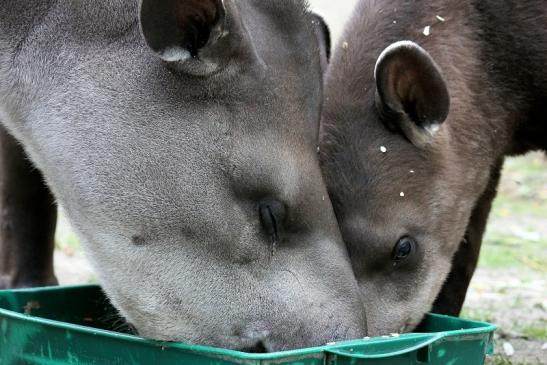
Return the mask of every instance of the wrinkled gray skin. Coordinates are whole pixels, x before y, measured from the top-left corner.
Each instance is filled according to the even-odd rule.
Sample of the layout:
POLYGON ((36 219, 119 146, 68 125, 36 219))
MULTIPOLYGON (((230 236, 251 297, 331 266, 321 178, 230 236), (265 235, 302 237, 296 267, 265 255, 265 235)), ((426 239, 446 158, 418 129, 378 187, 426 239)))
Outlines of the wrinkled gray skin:
MULTIPOLYGON (((206 45, 198 49, 197 57, 187 58, 187 51, 157 36, 174 23, 154 23, 158 15, 143 9, 141 20, 138 2, 115 0, 85 1, 4 0, 0 14, 0 120, 23 145, 36 166, 42 170, 47 181, 74 226, 109 298, 141 335, 159 340, 174 340, 242 349, 262 348, 268 351, 320 344, 333 340, 359 337, 366 332, 356 281, 337 227, 318 164, 316 143, 321 96, 320 52, 312 19, 300 1, 226 0, 206 45), (284 215, 276 217, 277 243, 258 217, 261 201, 284 206, 284 215)), ((196 1, 159 1, 165 9, 185 5, 178 15, 196 6, 196 1)), ((211 0, 202 2, 205 7, 222 5, 211 0)))

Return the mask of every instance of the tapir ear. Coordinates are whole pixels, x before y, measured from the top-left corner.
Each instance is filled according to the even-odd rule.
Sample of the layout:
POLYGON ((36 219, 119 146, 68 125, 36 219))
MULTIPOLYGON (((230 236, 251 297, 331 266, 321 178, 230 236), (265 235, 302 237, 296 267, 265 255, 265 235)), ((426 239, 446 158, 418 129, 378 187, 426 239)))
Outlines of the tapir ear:
POLYGON ((176 65, 186 71, 196 74, 207 74, 215 71, 229 60, 238 49, 242 48, 243 35, 238 27, 239 21, 236 7, 231 0, 141 0, 140 11, 140 20, 142 33, 147 44, 155 52, 165 61, 176 65), (229 7, 224 3, 229 3, 229 7))
POLYGON ((312 24, 314 28, 315 33, 319 43, 319 48, 321 59, 321 64, 323 72, 325 72, 329 63, 331 55, 331 34, 328 26, 322 17, 312 12, 311 16, 312 20, 312 24))
POLYGON ((450 106, 450 99, 447 87, 439 68, 427 52, 415 43, 408 41, 401 41, 391 45, 383 51, 376 64, 375 75, 377 90, 377 106, 382 120, 390 127, 398 127, 414 145, 421 146, 430 142, 442 123, 447 119, 450 106))

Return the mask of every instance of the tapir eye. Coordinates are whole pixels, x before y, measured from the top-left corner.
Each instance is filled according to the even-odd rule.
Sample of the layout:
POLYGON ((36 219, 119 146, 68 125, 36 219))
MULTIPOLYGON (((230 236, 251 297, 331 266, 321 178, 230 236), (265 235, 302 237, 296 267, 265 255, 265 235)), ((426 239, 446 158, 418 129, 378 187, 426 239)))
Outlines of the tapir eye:
POLYGON ((273 200, 266 200, 259 203, 259 211, 260 221, 265 232, 271 238, 273 243, 278 242, 282 223, 284 218, 285 213, 285 209, 283 204, 277 201, 273 200))
POLYGON ((415 240, 410 237, 406 236, 399 239, 393 250, 392 258, 395 263, 401 262, 405 260, 415 252, 417 244, 415 240))

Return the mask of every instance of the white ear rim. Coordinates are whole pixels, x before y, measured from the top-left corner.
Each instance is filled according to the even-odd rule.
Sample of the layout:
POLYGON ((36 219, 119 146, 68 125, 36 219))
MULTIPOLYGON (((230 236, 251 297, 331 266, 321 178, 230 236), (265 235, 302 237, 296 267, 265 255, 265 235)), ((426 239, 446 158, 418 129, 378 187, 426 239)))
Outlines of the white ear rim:
POLYGON ((192 57, 189 51, 179 46, 175 46, 164 49, 163 51, 159 52, 159 55, 161 59, 167 62, 176 62, 185 61, 191 58, 192 57))
POLYGON ((427 146, 432 144, 435 140, 435 138, 438 134, 442 126, 443 125, 438 124, 434 124, 426 127, 413 127, 413 125, 409 123, 401 123, 400 126, 404 133, 412 144, 419 148, 424 148, 427 146))
POLYGON ((379 57, 378 58, 376 64, 375 63, 374 74, 375 80, 377 79, 377 75, 378 67, 387 56, 396 50, 400 49, 401 48, 416 48, 421 50, 422 49, 419 45, 414 42, 407 40, 402 40, 404 41, 400 41, 393 43, 383 50, 379 57))
POLYGON ((441 128, 441 124, 437 123, 433 124, 432 124, 423 128, 431 137, 435 136, 440 129, 441 128))

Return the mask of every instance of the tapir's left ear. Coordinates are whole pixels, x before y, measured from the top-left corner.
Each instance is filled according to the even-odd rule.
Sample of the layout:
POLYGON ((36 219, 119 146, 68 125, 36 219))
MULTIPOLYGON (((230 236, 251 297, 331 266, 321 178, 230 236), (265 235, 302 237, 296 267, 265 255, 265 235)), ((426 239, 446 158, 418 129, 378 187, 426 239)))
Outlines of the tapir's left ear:
POLYGON ((329 63, 331 55, 331 37, 330 30, 328 26, 322 17, 312 12, 311 16, 312 20, 312 24, 319 44, 319 50, 321 58, 321 64, 323 72, 325 72, 329 63))
POLYGON ((243 29, 237 8, 232 0, 141 0, 140 11, 140 20, 142 33, 147 44, 162 59, 182 70, 192 74, 205 75, 212 73, 220 68, 246 47, 250 47, 248 36, 243 29))
POLYGON ((412 143, 418 146, 422 146, 430 142, 438 129, 448 116, 450 105, 450 99, 447 87, 439 68, 427 52, 416 44, 408 41, 402 41, 393 44, 384 50, 377 61, 375 72, 377 91, 377 105, 380 116, 389 127, 398 127, 412 143))

